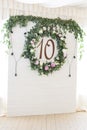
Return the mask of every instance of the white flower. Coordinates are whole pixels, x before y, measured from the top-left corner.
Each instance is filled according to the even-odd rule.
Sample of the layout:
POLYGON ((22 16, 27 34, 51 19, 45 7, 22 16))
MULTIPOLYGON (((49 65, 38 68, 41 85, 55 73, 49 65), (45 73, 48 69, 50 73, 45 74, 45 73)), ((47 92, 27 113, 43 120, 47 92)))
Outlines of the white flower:
POLYGON ((57 62, 54 64, 58 65, 60 63, 57 62))
POLYGON ((33 58, 34 59, 36 59, 35 55, 33 58))
POLYGON ((56 33, 54 29, 53 33, 56 33))
POLYGON ((56 34, 59 36, 59 35, 58 31, 56 34))
POLYGON ((57 30, 59 30, 59 26, 57 24, 56 28, 57 26, 57 30))
POLYGON ((56 57, 57 60, 59 60, 59 57, 56 57))
POLYGON ((31 49, 30 52, 33 53, 36 51, 33 49, 31 49))
POLYGON ((43 32, 43 30, 39 30, 39 34, 42 34, 43 32))
POLYGON ((42 66, 39 67, 42 69, 42 66))
POLYGON ((46 31, 46 27, 43 27, 43 30, 46 31))
POLYGON ((32 39, 31 44, 33 44, 34 43, 32 39))
POLYGON ((48 27, 48 32, 50 29, 50 27, 48 27))
POLYGON ((31 46, 35 48, 35 44, 31 44, 33 45, 31 46))
POLYGON ((60 33, 59 36, 60 37, 63 35, 60 33))
POLYGON ((61 40, 64 40, 63 36, 62 38, 61 36, 61 40))
POLYGON ((54 32, 56 29, 54 26, 53 28, 54 32))

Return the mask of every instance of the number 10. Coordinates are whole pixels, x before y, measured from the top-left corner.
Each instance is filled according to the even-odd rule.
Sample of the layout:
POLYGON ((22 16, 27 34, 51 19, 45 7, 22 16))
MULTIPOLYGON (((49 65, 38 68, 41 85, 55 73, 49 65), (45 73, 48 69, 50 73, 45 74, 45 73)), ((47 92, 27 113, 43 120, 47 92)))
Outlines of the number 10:
MULTIPOLYGON (((46 59, 49 60, 54 56, 55 47, 54 42, 52 39, 49 39, 46 43, 44 49, 44 54, 46 59), (52 53, 50 57, 47 56, 47 47, 50 47, 50 44, 52 44, 52 53)), ((42 55, 43 47, 43 38, 37 47, 41 46, 40 47, 40 52, 39 59, 42 59, 42 55)))

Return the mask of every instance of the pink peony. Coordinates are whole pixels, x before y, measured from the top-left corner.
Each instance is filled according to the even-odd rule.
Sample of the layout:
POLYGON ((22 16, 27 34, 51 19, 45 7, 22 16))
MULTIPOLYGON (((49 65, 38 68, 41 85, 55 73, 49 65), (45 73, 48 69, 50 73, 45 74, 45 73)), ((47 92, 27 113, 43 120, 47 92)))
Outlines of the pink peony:
POLYGON ((46 71, 50 69, 49 68, 46 64, 45 69, 46 71))
POLYGON ((53 61, 51 64, 52 69, 53 68, 55 67, 55 63, 53 61))
POLYGON ((35 63, 37 66, 39 63, 39 61, 37 59, 35 63))

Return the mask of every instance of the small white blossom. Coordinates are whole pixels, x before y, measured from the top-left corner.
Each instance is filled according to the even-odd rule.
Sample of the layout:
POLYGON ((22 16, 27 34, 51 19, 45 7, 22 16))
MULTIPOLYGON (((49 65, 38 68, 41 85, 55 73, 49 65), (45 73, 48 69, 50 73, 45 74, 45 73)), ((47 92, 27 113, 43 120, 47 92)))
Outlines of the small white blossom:
POLYGON ((56 26, 57 30, 59 30, 59 26, 58 25, 56 26))
POLYGON ((53 33, 56 33, 54 29, 53 33))
POLYGON ((33 59, 36 59, 36 57, 33 57, 33 59))
POLYGON ((32 39, 31 44, 33 44, 34 43, 32 39))
POLYGON ((35 48, 35 44, 31 44, 33 45, 31 46, 35 48))
POLYGON ((59 57, 56 57, 57 60, 59 60, 59 57))
POLYGON ((31 49, 30 52, 33 53, 36 51, 33 49, 31 49))
POLYGON ((60 37, 63 35, 60 33, 59 36, 60 37))
POLYGON ((56 34, 59 36, 59 35, 58 31, 56 34))
POLYGON ((43 27, 43 30, 46 31, 46 27, 43 27))
POLYGON ((57 62, 54 64, 58 65, 60 63, 57 62))
POLYGON ((40 65, 41 70, 42 68, 42 66, 40 65))
POLYGON ((63 36, 62 38, 61 36, 61 40, 64 40, 63 36))
POLYGON ((53 28, 54 32, 56 29, 54 26, 53 28))
POLYGON ((42 34, 43 32, 43 30, 41 30, 40 29, 39 34, 42 34))
POLYGON ((48 32, 50 29, 50 27, 48 27, 48 32))

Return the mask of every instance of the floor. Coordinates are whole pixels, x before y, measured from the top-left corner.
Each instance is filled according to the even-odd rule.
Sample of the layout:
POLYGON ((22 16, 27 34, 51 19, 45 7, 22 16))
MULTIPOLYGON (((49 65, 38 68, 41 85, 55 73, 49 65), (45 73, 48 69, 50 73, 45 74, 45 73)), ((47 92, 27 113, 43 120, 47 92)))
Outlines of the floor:
POLYGON ((34 116, 18 117, 0 117, 0 130, 87 130, 87 113, 85 112, 78 112, 76 113, 70 114, 66 114, 50 115, 38 116, 34 116))

